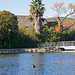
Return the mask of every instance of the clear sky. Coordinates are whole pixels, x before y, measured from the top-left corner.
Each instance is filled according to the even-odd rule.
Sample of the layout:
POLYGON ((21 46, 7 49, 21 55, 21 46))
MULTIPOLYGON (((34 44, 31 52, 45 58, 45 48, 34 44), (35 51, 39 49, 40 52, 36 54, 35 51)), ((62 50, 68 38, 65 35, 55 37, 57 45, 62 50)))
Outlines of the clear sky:
MULTIPOLYGON (((24 16, 29 15, 31 14, 29 12, 30 8, 29 4, 30 4, 32 0, 0 0, 0 11, 6 10, 11 12, 15 14, 16 15, 26 15, 24 16)), ((64 2, 66 7, 67 7, 68 4, 71 3, 75 5, 75 0, 42 0, 42 3, 45 4, 46 11, 44 13, 44 17, 47 17, 45 18, 56 16, 56 12, 52 9, 51 8, 54 3, 59 1, 60 2, 64 2)))

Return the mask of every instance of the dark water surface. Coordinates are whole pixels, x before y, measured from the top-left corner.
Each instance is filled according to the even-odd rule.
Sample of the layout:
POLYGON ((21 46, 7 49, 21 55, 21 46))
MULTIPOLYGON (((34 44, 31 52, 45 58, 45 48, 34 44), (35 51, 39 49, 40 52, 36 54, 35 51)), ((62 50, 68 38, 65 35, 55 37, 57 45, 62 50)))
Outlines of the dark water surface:
POLYGON ((75 53, 23 53, 21 54, 0 54, 0 75, 75 75, 75 53), (33 69, 33 64, 37 66, 34 68, 33 69))

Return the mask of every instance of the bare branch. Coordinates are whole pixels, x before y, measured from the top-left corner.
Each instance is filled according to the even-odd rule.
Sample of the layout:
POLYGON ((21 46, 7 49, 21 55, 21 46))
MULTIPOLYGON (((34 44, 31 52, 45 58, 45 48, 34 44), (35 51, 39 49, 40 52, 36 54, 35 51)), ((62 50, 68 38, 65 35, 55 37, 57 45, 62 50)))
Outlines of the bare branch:
POLYGON ((62 22, 60 18, 61 17, 57 17, 61 24, 61 22, 62 22))
POLYGON ((61 33, 66 30, 67 30, 71 27, 75 25, 75 21, 73 24, 66 28, 61 31, 61 33))
POLYGON ((75 12, 75 11, 74 11, 70 13, 65 16, 61 22, 62 24, 64 20, 70 15, 74 14, 75 12))

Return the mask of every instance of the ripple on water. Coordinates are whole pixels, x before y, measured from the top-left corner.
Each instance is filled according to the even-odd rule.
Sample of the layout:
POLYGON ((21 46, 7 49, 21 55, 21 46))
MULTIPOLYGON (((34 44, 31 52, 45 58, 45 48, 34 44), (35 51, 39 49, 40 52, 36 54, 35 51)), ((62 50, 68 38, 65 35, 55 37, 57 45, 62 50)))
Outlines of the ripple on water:
POLYGON ((20 54, 1 54, 0 57, 0 75, 75 75, 75 53, 24 53, 20 54), (37 66, 34 68, 33 69, 33 64, 37 66))

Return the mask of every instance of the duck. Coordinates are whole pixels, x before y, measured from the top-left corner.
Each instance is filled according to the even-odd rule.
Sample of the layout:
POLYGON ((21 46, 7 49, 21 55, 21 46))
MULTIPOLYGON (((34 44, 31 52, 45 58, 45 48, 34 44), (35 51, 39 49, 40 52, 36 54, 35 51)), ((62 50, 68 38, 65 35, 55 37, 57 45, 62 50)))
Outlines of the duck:
POLYGON ((36 67, 33 63, 33 68, 35 68, 36 67))

